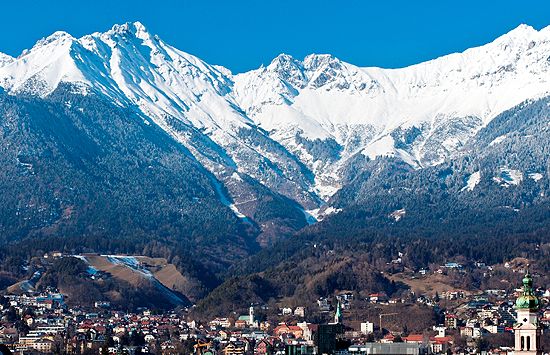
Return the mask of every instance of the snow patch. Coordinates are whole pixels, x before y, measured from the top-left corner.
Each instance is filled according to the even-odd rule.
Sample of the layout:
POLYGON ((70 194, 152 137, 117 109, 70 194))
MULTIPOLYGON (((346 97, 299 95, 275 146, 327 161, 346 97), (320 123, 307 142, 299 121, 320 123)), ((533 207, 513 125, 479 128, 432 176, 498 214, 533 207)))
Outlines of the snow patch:
POLYGON ((544 176, 540 173, 531 173, 529 174, 528 175, 529 179, 530 178, 536 182, 540 181, 543 177, 544 176))
POLYGON ((401 220, 406 213, 406 210, 404 209, 399 209, 397 210, 396 210, 389 215, 389 218, 391 218, 395 220, 397 222, 401 220))
POLYGON ((362 154, 368 157, 372 160, 374 160, 378 157, 387 156, 395 156, 394 140, 391 136, 387 135, 375 141, 367 146, 362 152, 362 154))
POLYGON ((318 209, 307 210, 303 210, 306 220, 309 225, 315 224, 316 223, 321 219, 319 215, 320 208, 316 208, 318 209))
POLYGON ((89 262, 86 257, 85 257, 81 255, 71 255, 71 256, 80 260, 87 264, 87 273, 92 276, 96 275, 98 272, 98 270, 89 264, 89 262))
POLYGON ((506 135, 502 135, 498 137, 493 140, 489 145, 490 146, 492 146, 500 143, 506 139, 506 135))
POLYGON ((469 176, 466 182, 466 186, 465 186, 459 191, 473 191, 474 188, 480 183, 481 179, 481 175, 480 171, 476 171, 469 176))
POLYGON ((493 177, 493 181, 494 181, 504 187, 508 187, 513 185, 516 186, 520 184, 523 180, 523 174, 521 171, 507 168, 501 168, 499 176, 493 177))
POLYGON ((214 186, 219 198, 221 203, 230 208, 233 213, 239 218, 243 220, 243 221, 250 222, 247 216, 240 212, 236 205, 232 202, 230 201, 228 197, 224 194, 222 186, 220 182, 214 178, 212 178, 212 182, 214 186))
POLYGON ((328 216, 334 214, 336 214, 342 211, 342 209, 341 208, 337 208, 330 206, 324 210, 323 214, 324 216, 328 216))
POLYGON ((243 181, 239 174, 240 173, 234 172, 233 173, 231 176, 232 179, 237 181, 241 182, 243 181))

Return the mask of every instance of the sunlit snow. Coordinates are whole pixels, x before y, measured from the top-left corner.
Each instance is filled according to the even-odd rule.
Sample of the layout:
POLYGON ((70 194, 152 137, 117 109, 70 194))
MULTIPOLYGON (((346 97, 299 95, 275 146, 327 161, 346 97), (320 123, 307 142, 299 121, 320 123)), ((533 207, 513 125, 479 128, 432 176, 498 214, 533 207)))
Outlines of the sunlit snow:
POLYGON ((474 187, 478 185, 481 180, 481 175, 480 171, 479 171, 472 173, 468 178, 466 182, 466 186, 465 186, 460 190, 463 191, 473 191, 474 187))

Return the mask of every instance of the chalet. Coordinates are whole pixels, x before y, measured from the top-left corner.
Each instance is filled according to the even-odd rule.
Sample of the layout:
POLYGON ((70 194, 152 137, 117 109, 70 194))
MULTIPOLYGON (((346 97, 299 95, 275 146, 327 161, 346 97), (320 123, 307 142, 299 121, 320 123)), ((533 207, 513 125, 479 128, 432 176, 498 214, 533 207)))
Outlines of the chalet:
POLYGON ((377 303, 386 302, 388 301, 388 297, 386 293, 384 292, 378 292, 380 293, 376 293, 370 294, 368 300, 372 303, 377 303))

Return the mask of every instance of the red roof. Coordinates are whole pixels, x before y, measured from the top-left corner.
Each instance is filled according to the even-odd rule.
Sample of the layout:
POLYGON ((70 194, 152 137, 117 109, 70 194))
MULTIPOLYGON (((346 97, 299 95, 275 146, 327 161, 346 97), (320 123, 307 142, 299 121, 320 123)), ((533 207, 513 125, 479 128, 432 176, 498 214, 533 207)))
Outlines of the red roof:
POLYGON ((420 334, 412 334, 408 336, 403 338, 406 342, 423 342, 424 340, 424 335, 420 334))
POLYGON ((430 337, 430 341, 437 342, 435 343, 443 344, 448 343, 453 341, 453 338, 449 336, 444 336, 446 337, 430 337))

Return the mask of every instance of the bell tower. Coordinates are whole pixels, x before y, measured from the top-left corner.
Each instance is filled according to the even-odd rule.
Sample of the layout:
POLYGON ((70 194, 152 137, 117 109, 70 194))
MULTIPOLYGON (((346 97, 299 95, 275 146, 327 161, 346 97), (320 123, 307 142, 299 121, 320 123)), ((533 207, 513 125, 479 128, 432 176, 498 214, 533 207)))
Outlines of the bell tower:
POLYGON ((254 317, 254 308, 252 304, 249 308, 249 323, 250 325, 254 325, 255 320, 254 317))
POLYGON ((522 294, 517 298, 515 306, 517 314, 517 321, 514 326, 515 344, 514 355, 542 355, 541 340, 541 328, 538 319, 538 311, 541 303, 535 295, 533 288, 533 280, 528 270, 522 281, 523 286, 522 294))

